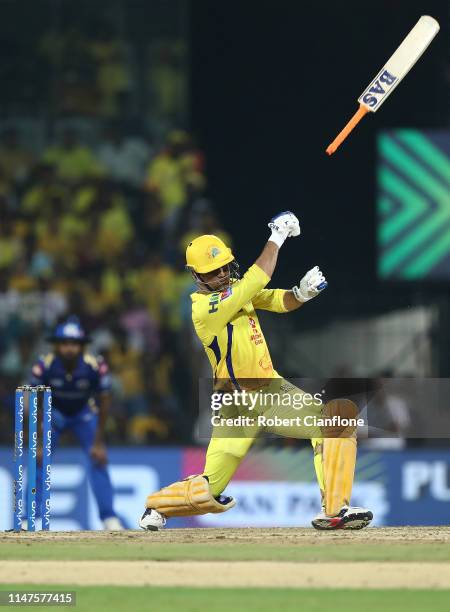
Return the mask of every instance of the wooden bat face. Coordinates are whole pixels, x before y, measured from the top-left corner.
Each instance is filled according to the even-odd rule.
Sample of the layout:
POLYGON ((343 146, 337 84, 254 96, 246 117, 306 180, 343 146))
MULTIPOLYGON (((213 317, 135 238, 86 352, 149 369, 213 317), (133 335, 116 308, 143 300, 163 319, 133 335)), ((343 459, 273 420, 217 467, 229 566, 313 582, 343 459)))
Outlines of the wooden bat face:
POLYGON ((422 16, 397 49, 385 65, 357 100, 371 111, 374 112, 379 108, 417 61, 424 52, 438 32, 440 27, 437 21, 433 18, 429 16, 422 16))

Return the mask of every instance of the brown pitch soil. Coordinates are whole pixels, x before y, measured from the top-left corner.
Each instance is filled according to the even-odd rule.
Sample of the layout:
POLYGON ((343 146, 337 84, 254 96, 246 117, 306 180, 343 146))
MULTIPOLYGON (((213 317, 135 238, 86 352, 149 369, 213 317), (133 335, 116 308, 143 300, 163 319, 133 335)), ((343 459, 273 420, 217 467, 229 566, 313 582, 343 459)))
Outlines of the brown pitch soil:
MULTIPOLYGON (((138 541, 146 541, 151 537, 152 542, 178 544, 207 544, 219 539, 229 543, 274 544, 278 546, 307 545, 319 545, 329 546, 330 542, 341 542, 346 541, 384 544, 413 542, 426 544, 441 543, 450 543, 450 527, 391 527, 369 528, 358 531, 318 532, 310 528, 222 528, 167 529, 149 534, 141 530, 128 530, 115 532, 95 531, 51 532, 21 532, 20 537, 24 542, 28 539, 38 542, 79 542, 95 540, 99 545, 103 542, 138 541)), ((0 544, 17 540, 18 534, 3 531, 0 535, 0 544)))

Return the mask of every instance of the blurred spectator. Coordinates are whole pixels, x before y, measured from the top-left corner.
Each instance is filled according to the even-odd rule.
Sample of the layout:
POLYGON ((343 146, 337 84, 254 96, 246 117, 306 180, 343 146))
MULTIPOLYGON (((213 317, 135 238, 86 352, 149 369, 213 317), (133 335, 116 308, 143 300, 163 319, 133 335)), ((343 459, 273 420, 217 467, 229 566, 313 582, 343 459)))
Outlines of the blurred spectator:
POLYGON ((23 254, 24 250, 22 242, 16 231, 17 228, 13 220, 9 217, 4 216, 0 225, 0 269, 7 269, 14 265, 23 254))
POLYGON ((29 215, 37 215, 40 217, 50 218, 60 214, 62 208, 68 196, 68 189, 56 177, 54 167, 49 164, 41 163, 35 169, 30 178, 30 185, 23 195, 21 207, 24 212, 29 215))
POLYGON ((135 137, 125 137, 120 127, 112 125, 105 130, 103 137, 103 141, 100 145, 97 151, 97 156, 100 162, 112 178, 135 187, 140 187, 144 181, 146 168, 149 162, 152 153, 152 149, 143 138, 135 137))
POLYGON ((122 293, 122 305, 123 313, 120 318, 120 322, 124 329, 128 334, 128 338, 131 346, 144 352, 148 355, 154 356, 159 349, 160 343, 158 326, 147 309, 136 299, 131 291, 127 290, 122 293))
MULTIPOLYGON (((114 181, 109 175, 96 177, 77 175, 77 180, 57 172, 58 164, 44 163, 29 171, 19 210, 4 205, 4 221, 0 228, 0 327, 8 332, 3 334, 3 356, 0 365, 0 373, 13 386, 20 381, 21 363, 26 360, 21 338, 26 334, 30 354, 35 357, 43 333, 70 309, 75 310, 90 324, 96 342, 109 353, 117 368, 115 415, 122 426, 110 430, 118 439, 136 442, 189 440, 194 416, 190 398, 190 372, 179 336, 183 332, 181 302, 192 281, 184 269, 184 258, 161 232, 162 216, 159 196, 153 192, 146 192, 144 200, 135 199, 124 181, 114 181), (150 203, 135 207, 135 201, 150 203)), ((218 227, 215 218, 210 218, 199 203, 194 204, 188 215, 190 227, 218 227)), ((12 186, 12 190, 20 198, 21 192, 12 186)))
POLYGON ((145 201, 143 204, 139 222, 137 225, 137 230, 139 234, 139 240, 150 249, 155 250, 162 250, 164 239, 163 225, 164 217, 162 204, 157 194, 153 193, 145 193, 145 201))
POLYGON ((10 413, 13 399, 9 391, 22 381, 25 370, 40 351, 45 332, 70 311, 77 312, 92 334, 96 347, 105 351, 116 368, 114 413, 119 425, 107 425, 120 442, 169 442, 190 437, 192 419, 189 362, 181 336, 183 329, 181 303, 191 282, 177 251, 180 234, 203 226, 189 217, 190 206, 200 198, 205 188, 204 157, 188 133, 174 129, 184 121, 186 95, 185 46, 176 35, 156 42, 145 33, 139 42, 127 37, 126 28, 118 29, 116 17, 86 0, 81 0, 75 9, 63 2, 57 22, 50 20, 46 7, 41 7, 43 22, 53 24, 45 30, 32 26, 26 43, 36 50, 35 57, 23 52, 19 29, 23 14, 10 5, 18 20, 10 40, 1 43, 10 61, 2 68, 9 86, 2 98, 4 126, 15 124, 18 128, 3 127, 0 139, 0 381, 0 418, 10 413), (165 149, 154 159, 153 148, 142 134, 148 134, 165 149), (48 131, 62 135, 55 143, 47 138, 48 131))
POLYGON ((144 414, 148 412, 148 403, 145 392, 145 384, 144 359, 143 352, 130 344, 126 330, 119 327, 114 332, 114 341, 109 353, 110 364, 115 377, 118 379, 120 386, 120 397, 128 419, 140 414, 144 414))
POLYGON ((225 242, 227 245, 232 246, 232 240, 230 235, 222 229, 211 204, 212 203, 202 197, 194 202, 190 211, 187 222, 188 231, 183 234, 179 243, 180 250, 183 256, 189 243, 195 238, 203 234, 211 234, 215 235, 225 242))
POLYGON ((30 336, 26 333, 22 333, 19 337, 17 343, 10 343, 6 351, 3 352, 0 359, 0 372, 7 377, 20 378, 23 374, 24 369, 29 368, 30 370, 33 363, 33 345, 30 341, 30 336))
POLYGON ((44 151, 42 159, 46 163, 54 166, 58 177, 69 182, 76 182, 84 178, 100 176, 104 174, 103 168, 91 150, 86 146, 79 142, 76 132, 71 129, 66 129, 63 134, 60 144, 51 145, 44 151))
POLYGON ((13 128, 9 128, 2 133, 0 145, 0 166, 3 170, 5 180, 12 183, 21 183, 26 179, 34 161, 32 154, 20 144, 17 131, 13 128))
POLYGON ((14 193, 13 186, 7 176, 2 166, 0 164, 0 211, 5 211, 6 212, 15 208, 14 203, 14 193))
POLYGON ((153 159, 149 166, 146 183, 146 188, 151 192, 156 193, 162 202, 163 212, 167 227, 171 229, 175 227, 181 208, 188 203, 189 198, 194 194, 198 194, 202 192, 205 186, 205 178, 197 156, 191 145, 191 139, 185 131, 175 130, 169 134, 165 149, 153 159))
POLYGON ((168 309, 168 303, 171 296, 174 273, 172 267, 163 262, 161 253, 157 251, 153 251, 148 255, 146 263, 139 271, 135 286, 136 295, 146 306, 152 317, 155 321, 160 322, 168 309))
POLYGON ((106 117, 114 117, 118 115, 121 109, 120 99, 131 89, 131 66, 128 61, 126 48, 122 41, 114 34, 112 27, 105 21, 96 20, 92 25, 93 36, 87 43, 89 52, 96 64, 96 79, 97 91, 100 95, 99 112, 106 117))
POLYGON ((94 224, 96 227, 96 247, 100 256, 107 261, 113 259, 122 254, 127 245, 134 236, 134 230, 125 199, 112 183, 104 181, 100 185, 92 206, 94 216, 94 224))
POLYGON ((186 365, 187 356, 181 353, 177 336, 164 321, 161 328, 161 348, 155 359, 152 380, 152 389, 156 406, 155 411, 168 425, 173 438, 180 442, 186 442, 191 439, 192 429, 192 416, 189 412, 190 402, 188 375, 186 365))
POLYGON ((186 105, 186 100, 187 94, 186 90, 185 49, 181 43, 173 43, 164 42, 163 44, 156 46, 151 55, 149 78, 149 83, 153 96, 153 102, 156 113, 161 116, 176 119, 181 116, 186 105))
POLYGON ((79 24, 72 22, 65 27, 58 29, 52 29, 43 33, 38 44, 39 52, 48 65, 48 70, 53 79, 50 79, 51 87, 49 94, 49 103, 56 113, 67 113, 96 114, 97 100, 96 75, 96 67, 94 59, 89 51, 88 42, 82 28, 79 24))

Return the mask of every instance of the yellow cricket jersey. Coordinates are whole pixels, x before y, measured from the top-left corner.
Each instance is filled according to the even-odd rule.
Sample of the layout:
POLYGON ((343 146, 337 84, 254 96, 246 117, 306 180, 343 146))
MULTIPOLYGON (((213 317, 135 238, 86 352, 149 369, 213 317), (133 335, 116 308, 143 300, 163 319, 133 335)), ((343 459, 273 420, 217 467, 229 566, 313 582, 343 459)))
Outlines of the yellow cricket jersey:
POLYGON ((192 317, 195 329, 204 347, 211 364, 215 378, 231 380, 235 386, 239 387, 238 378, 274 378, 279 376, 273 367, 268 347, 261 329, 255 310, 260 309, 279 313, 286 312, 283 302, 284 289, 264 289, 271 278, 254 263, 240 280, 224 291, 207 294, 192 293, 192 317))

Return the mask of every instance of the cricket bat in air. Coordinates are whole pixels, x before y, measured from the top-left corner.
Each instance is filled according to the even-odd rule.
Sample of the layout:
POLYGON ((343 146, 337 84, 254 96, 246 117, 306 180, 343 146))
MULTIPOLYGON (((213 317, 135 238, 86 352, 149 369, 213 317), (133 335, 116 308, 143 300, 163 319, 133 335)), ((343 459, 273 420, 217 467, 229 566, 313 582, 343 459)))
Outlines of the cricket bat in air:
POLYGON ((344 128, 326 150, 328 155, 332 155, 364 116, 370 111, 376 112, 418 60, 425 51, 440 29, 439 23, 431 16, 421 16, 418 21, 382 69, 364 91, 358 99, 360 107, 344 128))

